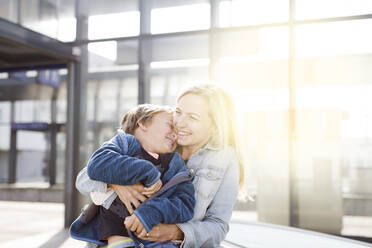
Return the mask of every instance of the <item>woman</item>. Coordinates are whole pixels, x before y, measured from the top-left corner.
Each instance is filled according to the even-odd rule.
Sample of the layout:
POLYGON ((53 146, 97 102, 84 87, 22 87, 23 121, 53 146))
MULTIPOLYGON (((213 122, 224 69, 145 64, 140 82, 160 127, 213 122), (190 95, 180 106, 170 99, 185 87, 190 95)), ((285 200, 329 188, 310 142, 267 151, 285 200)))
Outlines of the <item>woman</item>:
POLYGON ((203 85, 189 88, 180 95, 177 100, 177 106, 174 121, 178 137, 177 142, 181 146, 180 153, 182 157, 187 163, 189 170, 195 172, 194 184, 196 195, 196 203, 193 219, 189 222, 169 225, 161 224, 152 229, 146 239, 154 241, 161 241, 177 239, 183 240, 183 247, 218 247, 228 232, 228 225, 237 196, 239 184, 243 185, 244 172, 238 144, 236 121, 232 99, 221 89, 212 85, 203 85))
MULTIPOLYGON (((141 239, 152 241, 182 240, 182 247, 218 247, 227 234, 229 228, 228 223, 231 217, 233 207, 237 197, 239 185, 243 185, 244 172, 239 150, 236 123, 232 99, 219 87, 212 85, 202 85, 189 88, 178 97, 174 123, 178 136, 179 152, 185 161, 190 173, 194 174, 194 182, 196 201, 193 219, 185 223, 175 224, 160 224, 156 226, 145 236, 138 234, 141 239)), ((114 187, 116 191, 125 205, 136 204, 143 198, 141 194, 142 189, 137 185, 114 187)))

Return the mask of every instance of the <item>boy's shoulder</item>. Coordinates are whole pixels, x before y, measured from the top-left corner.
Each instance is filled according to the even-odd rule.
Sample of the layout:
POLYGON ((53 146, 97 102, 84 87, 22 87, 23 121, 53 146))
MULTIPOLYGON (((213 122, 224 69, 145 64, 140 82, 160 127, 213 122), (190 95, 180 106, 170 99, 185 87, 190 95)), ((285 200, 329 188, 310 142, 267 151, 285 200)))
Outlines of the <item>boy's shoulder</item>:
POLYGON ((134 147, 138 149, 141 146, 138 140, 134 135, 126 133, 123 130, 119 129, 116 136, 113 138, 119 138, 120 143, 121 142, 124 147, 129 147, 127 148, 134 147))

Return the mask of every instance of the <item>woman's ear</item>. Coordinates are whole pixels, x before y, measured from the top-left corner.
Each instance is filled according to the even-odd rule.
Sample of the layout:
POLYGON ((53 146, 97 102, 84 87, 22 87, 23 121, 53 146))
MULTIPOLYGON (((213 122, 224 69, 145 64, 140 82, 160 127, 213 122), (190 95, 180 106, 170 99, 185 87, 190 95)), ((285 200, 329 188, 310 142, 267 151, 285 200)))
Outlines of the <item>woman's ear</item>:
POLYGON ((138 128, 139 128, 143 131, 147 131, 147 129, 146 124, 145 126, 143 122, 138 122, 138 128))

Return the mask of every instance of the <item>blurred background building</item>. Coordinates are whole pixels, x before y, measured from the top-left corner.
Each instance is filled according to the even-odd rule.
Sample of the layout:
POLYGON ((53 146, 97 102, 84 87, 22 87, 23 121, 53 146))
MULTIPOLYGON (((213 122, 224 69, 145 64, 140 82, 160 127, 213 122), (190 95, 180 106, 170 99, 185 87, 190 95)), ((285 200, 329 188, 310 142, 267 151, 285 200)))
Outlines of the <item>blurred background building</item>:
POLYGON ((123 113, 139 103, 174 104, 177 94, 188 85, 209 82, 220 84, 231 91, 237 107, 247 163, 246 183, 249 193, 257 193, 256 202, 237 202, 236 211, 245 211, 250 219, 337 234, 371 238, 372 206, 372 1, 363 0, 106 0, 0 0, 0 200, 60 202, 65 204, 65 227, 69 225, 79 212, 85 200, 79 196, 74 187, 75 175, 85 164, 90 155, 101 143, 114 135, 123 113))

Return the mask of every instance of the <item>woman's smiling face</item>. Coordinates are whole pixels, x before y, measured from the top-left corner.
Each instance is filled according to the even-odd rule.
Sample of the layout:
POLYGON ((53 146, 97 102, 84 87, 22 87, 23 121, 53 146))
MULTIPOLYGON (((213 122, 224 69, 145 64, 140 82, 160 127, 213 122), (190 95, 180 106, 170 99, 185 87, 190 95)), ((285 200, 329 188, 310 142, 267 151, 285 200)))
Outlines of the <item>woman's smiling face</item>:
POLYGON ((210 140, 212 133, 213 127, 211 117, 210 119, 207 103, 202 97, 197 95, 191 94, 186 94, 179 99, 177 105, 174 118, 174 122, 177 134, 177 143, 185 149, 187 149, 193 153, 197 150, 205 145, 210 140))

